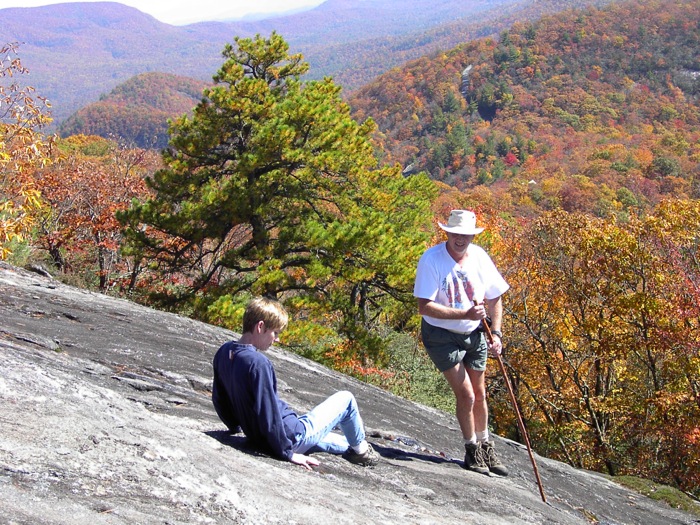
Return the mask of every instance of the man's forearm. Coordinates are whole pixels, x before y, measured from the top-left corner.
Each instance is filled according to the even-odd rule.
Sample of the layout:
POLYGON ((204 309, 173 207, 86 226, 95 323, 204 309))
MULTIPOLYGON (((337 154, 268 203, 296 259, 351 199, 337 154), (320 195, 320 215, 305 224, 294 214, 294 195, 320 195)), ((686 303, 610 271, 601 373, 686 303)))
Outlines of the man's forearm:
POLYGON ((491 329, 494 330, 501 331, 502 318, 503 312, 502 300, 500 296, 496 299, 487 299, 486 302, 488 310, 489 315, 491 319, 491 329))
POLYGON ((431 301, 424 299, 418 299, 419 309, 419 314, 439 319, 450 319, 461 320, 466 319, 467 314, 467 310, 464 310, 450 307, 431 301))

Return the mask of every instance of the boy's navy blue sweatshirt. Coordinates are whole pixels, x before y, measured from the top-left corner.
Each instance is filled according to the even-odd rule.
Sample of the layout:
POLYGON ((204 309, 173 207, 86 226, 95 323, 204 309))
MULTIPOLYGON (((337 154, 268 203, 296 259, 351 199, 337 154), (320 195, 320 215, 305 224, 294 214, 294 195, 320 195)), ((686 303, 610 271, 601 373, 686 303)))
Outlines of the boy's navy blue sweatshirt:
POLYGON ((303 433, 304 427, 298 417, 283 400, 278 397, 275 372, 270 360, 253 346, 230 341, 224 344, 217 352, 213 361, 214 375, 212 400, 218 415, 231 431, 236 432, 239 426, 253 444, 267 446, 277 456, 291 461, 295 437, 303 433))

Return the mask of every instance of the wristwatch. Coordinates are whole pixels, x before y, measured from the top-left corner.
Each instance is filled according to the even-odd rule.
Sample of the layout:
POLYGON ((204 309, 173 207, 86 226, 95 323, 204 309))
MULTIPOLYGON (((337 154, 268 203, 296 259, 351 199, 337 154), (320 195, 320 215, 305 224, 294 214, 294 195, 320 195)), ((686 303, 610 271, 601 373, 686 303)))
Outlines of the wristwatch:
POLYGON ((492 334, 498 336, 502 341, 503 336, 501 331, 499 330, 491 330, 491 332, 492 334))

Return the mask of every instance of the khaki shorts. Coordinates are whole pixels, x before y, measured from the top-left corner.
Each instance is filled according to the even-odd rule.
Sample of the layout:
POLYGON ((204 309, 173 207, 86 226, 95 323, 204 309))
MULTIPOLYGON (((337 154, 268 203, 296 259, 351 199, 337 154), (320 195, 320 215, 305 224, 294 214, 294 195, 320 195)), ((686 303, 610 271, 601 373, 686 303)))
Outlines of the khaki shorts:
POLYGON ((432 325, 422 319, 421 328, 421 334, 423 343, 429 356, 439 371, 444 372, 461 362, 468 368, 478 371, 485 371, 488 353, 488 348, 484 333, 480 330, 476 330, 468 334, 460 334, 432 325))

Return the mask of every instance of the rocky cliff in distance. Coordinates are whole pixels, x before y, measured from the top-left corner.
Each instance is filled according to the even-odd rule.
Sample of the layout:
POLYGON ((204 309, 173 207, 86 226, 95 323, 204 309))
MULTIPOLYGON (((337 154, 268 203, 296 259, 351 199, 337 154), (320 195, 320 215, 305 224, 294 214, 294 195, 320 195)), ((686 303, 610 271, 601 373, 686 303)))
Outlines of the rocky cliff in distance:
POLYGON ((335 456, 317 455, 322 464, 313 473, 248 449, 243 435, 229 435, 217 418, 210 401, 211 359, 218 346, 236 334, 213 326, 67 286, 43 276, 0 263, 0 493, 3 524, 256 524, 283 523, 306 524, 553 524, 628 524, 667 525, 696 523, 698 519, 627 490, 600 475, 536 457, 548 502, 541 501, 526 449, 519 444, 496 437, 497 445, 512 473, 508 478, 488 477, 463 470, 459 432, 454 417, 396 397, 280 349, 272 349, 269 354, 276 367, 282 396, 300 411, 306 411, 335 390, 348 389, 355 393, 373 444, 383 459, 375 468, 356 467, 335 456))

